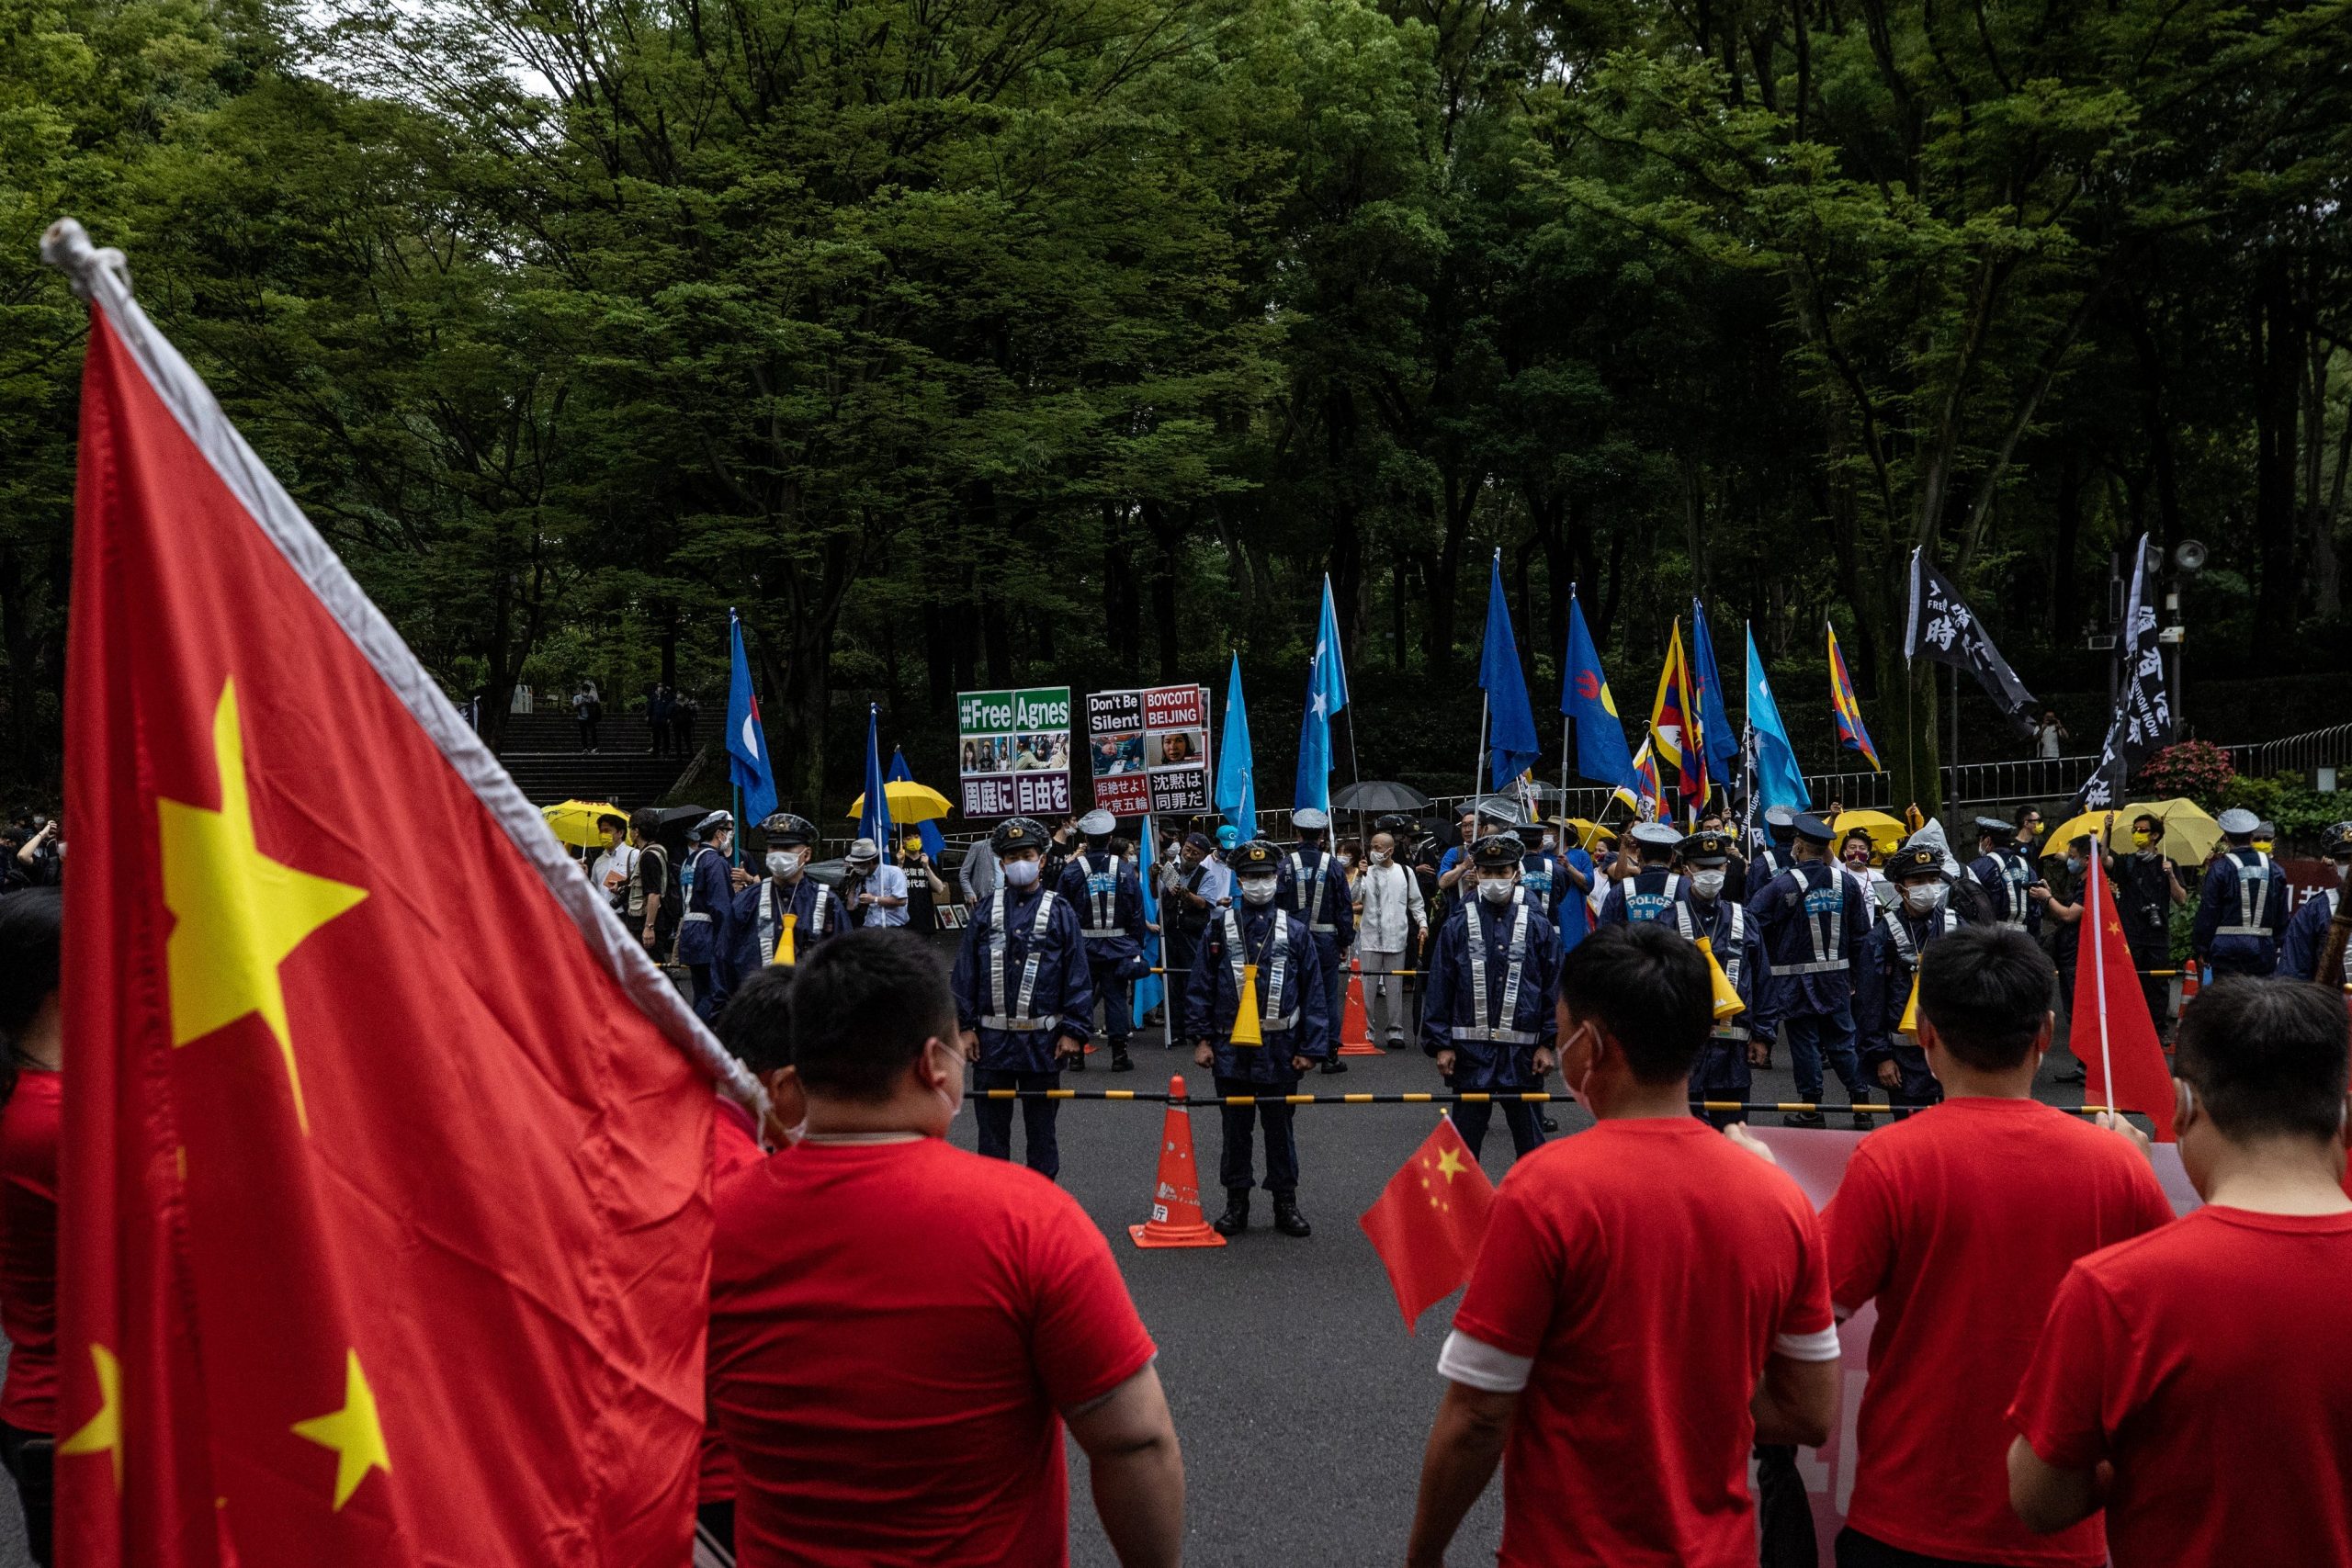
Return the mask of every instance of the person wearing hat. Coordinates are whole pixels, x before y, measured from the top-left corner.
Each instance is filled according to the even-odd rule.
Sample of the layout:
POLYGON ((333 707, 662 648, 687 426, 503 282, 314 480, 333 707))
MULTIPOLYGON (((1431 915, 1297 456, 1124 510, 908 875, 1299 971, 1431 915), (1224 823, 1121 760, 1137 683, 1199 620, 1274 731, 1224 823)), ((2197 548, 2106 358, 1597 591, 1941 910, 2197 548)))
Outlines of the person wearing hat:
MULTIPOLYGON (((1348 954, 1355 941, 1351 889, 1345 870, 1328 851, 1329 815, 1321 809, 1307 806, 1293 812, 1292 822, 1298 834, 1298 845, 1283 859, 1277 905, 1304 920, 1317 950, 1326 997, 1326 1012, 1336 1033, 1343 1021, 1348 954)), ((1335 1051, 1319 1066, 1324 1074, 1345 1073, 1347 1066, 1335 1051)))
POLYGON ((906 925, 909 919, 909 882, 903 870, 883 859, 880 846, 874 839, 860 837, 853 841, 844 858, 845 874, 840 892, 852 923, 861 927, 887 927, 906 925))
POLYGON ((1683 837, 1668 825, 1654 821, 1636 823, 1629 832, 1640 863, 1633 874, 1618 882, 1611 890, 1600 910, 1600 924, 1611 925, 1668 919, 1671 906, 1685 895, 1687 879, 1669 869, 1683 837))
MULTIPOLYGON (((1992 817, 1976 818, 1980 855, 1969 865, 1969 874, 1984 891, 1992 908, 1994 922, 2033 934, 2039 931, 2042 906, 2052 896, 2029 851, 2019 845, 2018 837, 2024 825, 1992 817)), ((2039 814, 2030 818, 2038 828, 2039 814)))
MULTIPOLYGON (((1042 884, 1043 861, 1050 831, 1033 818, 1014 817, 999 823, 989 840, 1001 874, 1000 885, 967 924, 952 977, 964 1055, 974 1063, 973 1089, 1049 1090, 1059 1087, 1062 1062, 1080 1056, 1091 1034, 1092 982, 1079 916, 1070 904, 1042 884)), ((1059 1169, 1057 1127, 1058 1100, 1021 1100, 1027 1167, 1052 1179, 1059 1169)), ((974 1101, 978 1154, 1010 1160, 1013 1101, 987 1099, 983 1093, 974 1101)))
POLYGON ((2323 836, 2324 853, 2332 863, 2336 883, 2304 900, 2289 921, 2283 940, 2278 973, 2281 977, 2315 981, 2319 962, 2326 943, 2328 928, 2344 898, 2343 884, 2352 870, 2352 819, 2333 824, 2323 836))
POLYGON ((2278 941, 2289 920, 2287 887, 2283 872, 2251 841, 2261 824, 2252 812, 2241 807, 2223 811, 2217 819, 2225 844, 2205 871, 2191 935, 2192 950, 2197 960, 2209 965, 2216 978, 2224 976, 2270 976, 2278 968, 2278 941))
MULTIPOLYGON (((814 823, 796 814, 780 810, 763 820, 765 877, 736 893, 730 926, 732 979, 739 980, 774 964, 796 964, 816 946, 854 924, 847 906, 834 891, 807 874, 820 833, 814 823)), ((870 840, 857 842, 876 854, 870 840)))
POLYGON ((1921 845, 1900 849, 1887 863, 1884 874, 1898 896, 1894 906, 1883 911, 1871 929, 1856 997, 1861 1066, 1886 1090, 1889 1102, 1896 1107, 1923 1107, 1939 1102, 1944 1095, 1915 1035, 1900 1032, 1922 954, 1930 943, 1962 928, 1962 919, 1951 909, 1941 856, 1931 847, 1921 845))
POLYGON ((736 829, 731 813, 722 810, 710 812, 695 825, 692 834, 696 845, 680 871, 683 906, 675 954, 692 976, 695 1010, 707 1023, 717 1017, 729 994, 735 899, 728 863, 736 829))
MULTIPOLYGON (((1540 1091, 1556 1055, 1556 998, 1561 956, 1555 930, 1521 886, 1525 848, 1515 833, 1484 835, 1474 844, 1470 859, 1474 890, 1445 921, 1434 947, 1421 1019, 1421 1047, 1436 1063, 1448 1088, 1457 1093, 1540 1091)), ((1524 1156, 1544 1142, 1544 1130, 1535 1104, 1513 1100, 1502 1104, 1517 1156, 1524 1156)), ((1480 1151, 1494 1109, 1492 1102, 1454 1104, 1448 1114, 1475 1156, 1480 1151)))
POLYGON ((1794 863, 1793 845, 1795 811, 1787 806, 1774 806, 1766 809, 1764 840, 1758 848, 1751 863, 1749 881, 1751 895, 1794 863))
MULTIPOLYGON (((1277 907, 1283 855, 1273 844, 1256 839, 1234 850, 1232 867, 1239 897, 1222 907, 1204 937, 1185 990, 1185 1033, 1194 1043, 1194 1062, 1212 1071, 1218 1096, 1280 1097, 1295 1093, 1302 1073, 1332 1054, 1336 1021, 1329 1014, 1318 951, 1305 922, 1277 907), (1252 988, 1261 1043, 1233 1040, 1244 986, 1252 988)), ((1220 1178, 1227 1192, 1227 1210, 1213 1223, 1219 1233, 1230 1236, 1248 1229, 1253 1178, 1253 1125, 1263 1124, 1266 1186, 1272 1197, 1274 1227, 1287 1235, 1306 1237, 1312 1230, 1295 1202, 1300 1172, 1294 1127, 1295 1106, 1262 1100, 1254 1104, 1221 1106, 1220 1178)))
MULTIPOLYGON (((1096 808, 1079 821, 1085 847, 1065 863, 1057 890, 1062 900, 1080 912, 1092 992, 1103 1010, 1103 1034, 1112 1048, 1112 1072, 1132 1071, 1129 1045, 1133 1029, 1131 984, 1147 971, 1143 946, 1148 936, 1137 874, 1112 850, 1118 821, 1110 810, 1096 808)), ((1082 1052, 1069 1063, 1072 1071, 1085 1070, 1082 1052)))
MULTIPOLYGON (((1818 1104, 1823 1091, 1825 1056, 1855 1103, 1868 1098, 1856 1053, 1853 985, 1870 927, 1871 908, 1859 881, 1829 857, 1834 833, 1827 824, 1808 813, 1792 819, 1794 864, 1772 877, 1755 897, 1747 911, 1755 918, 1770 968, 1758 1010, 1790 1045, 1799 1100, 1818 1104)), ((1788 1113, 1784 1125, 1819 1128, 1826 1124, 1819 1111, 1788 1113)), ((1872 1118, 1858 1111, 1853 1125, 1868 1129, 1872 1118)))
MULTIPOLYGON (((1757 1006, 1770 967, 1755 919, 1732 894, 1730 881, 1735 840, 1725 831, 1702 831, 1682 839, 1677 852, 1689 870, 1689 896, 1669 905, 1667 920, 1688 941, 1703 940, 1747 1010, 1717 1021, 1690 1075, 1690 1091, 1694 1100, 1746 1102, 1752 1086, 1752 1068, 1767 1063, 1772 1031, 1757 1006)), ((1693 1112, 1717 1127, 1747 1121, 1746 1111, 1693 1112)))

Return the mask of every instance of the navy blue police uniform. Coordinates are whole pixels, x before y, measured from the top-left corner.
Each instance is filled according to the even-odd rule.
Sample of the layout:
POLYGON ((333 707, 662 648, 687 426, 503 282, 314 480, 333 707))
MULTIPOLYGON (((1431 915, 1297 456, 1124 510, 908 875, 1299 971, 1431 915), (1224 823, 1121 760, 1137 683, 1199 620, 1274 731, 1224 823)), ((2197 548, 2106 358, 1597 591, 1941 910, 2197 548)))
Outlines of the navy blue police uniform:
MULTIPOLYGON (((1857 1020, 1860 1039, 1860 1058, 1865 1073, 1875 1077, 1881 1062, 1894 1061, 1901 1079, 1898 1085, 1886 1090, 1890 1105, 1917 1108, 1939 1103, 1944 1095, 1914 1033, 1905 1034, 1900 1027, 1911 1001, 1921 956, 1932 942, 1962 928, 1964 922, 1944 898, 1924 915, 1910 909, 1907 900, 1880 913, 1871 927, 1857 987, 1857 1020)), ((1942 858, 1932 849, 1921 845, 1898 852, 1884 867, 1889 879, 1899 887, 1942 885, 1942 858)))
MULTIPOLYGON (((1422 1014, 1421 1043, 1431 1059, 1449 1050, 1454 1058, 1445 1084, 1457 1094, 1541 1091, 1545 1079, 1533 1062, 1537 1052, 1555 1052, 1560 950, 1557 931, 1548 915, 1521 884, 1499 904, 1476 893, 1461 901, 1442 930, 1435 944, 1422 1014)), ((1512 1099, 1502 1103, 1516 1155, 1524 1156, 1546 1141, 1537 1105, 1512 1099)), ((1522 844, 1510 833, 1485 837, 1473 848, 1472 862, 1479 871, 1519 868, 1524 860, 1522 844)), ((1490 1102, 1455 1104, 1449 1114, 1475 1156, 1481 1151, 1494 1107, 1490 1102)))
MULTIPOLYGON (((1691 886, 1668 909, 1666 922, 1694 942, 1703 938, 1746 1010, 1716 1021, 1689 1077, 1690 1093, 1695 1101, 1747 1102, 1752 1087, 1751 1044, 1769 1047, 1773 1034, 1758 1004, 1770 968, 1756 919, 1733 893, 1730 881, 1730 840, 1727 834, 1710 832, 1692 835, 1683 840, 1679 852, 1691 871, 1691 886), (1703 895, 1695 885, 1699 874, 1719 869, 1725 873, 1725 881, 1713 897, 1703 895)), ((1695 1108, 1692 1113, 1718 1127, 1748 1119, 1746 1111, 1706 1111, 1695 1108)))
POLYGON ((729 984, 738 984, 760 968, 777 963, 788 951, 795 964, 813 948, 849 927, 848 910, 837 894, 806 872, 806 859, 819 834, 814 824, 795 814, 779 812, 763 821, 767 857, 796 852, 804 858, 788 881, 778 875, 771 863, 768 874, 752 886, 736 891, 728 928, 729 984), (783 939, 788 919, 793 938, 788 946, 783 939))
POLYGON ((692 976, 695 1012, 707 1022, 716 1019, 731 987, 730 929, 734 906, 729 859, 712 841, 719 831, 733 831, 733 818, 729 812, 717 811, 705 818, 694 829, 698 844, 681 868, 683 911, 677 940, 677 959, 692 976))
POLYGON ((2309 981, 2315 979, 2329 925, 2342 901, 2342 882, 2347 867, 2352 867, 2352 821, 2335 823, 2326 831, 2325 852, 2334 864, 2336 884, 2305 899, 2290 918, 2285 930, 2278 972, 2280 976, 2309 981))
MULTIPOLYGON (((1750 904, 1770 966, 1760 1010, 1775 1034, 1788 1042, 1800 1100, 1818 1104, 1824 1085, 1824 1058, 1856 1102, 1868 1097, 1859 1069, 1853 1007, 1854 974, 1862 960, 1871 906, 1857 878, 1825 855, 1833 832, 1809 813, 1795 818, 1795 833, 1820 852, 1771 878, 1750 904)), ((1788 1116, 1791 1125, 1821 1125, 1818 1111, 1788 1116)), ((1857 1113, 1857 1125, 1869 1125, 1869 1117, 1857 1113)))
MULTIPOLYGON (((1138 877, 1109 848, 1117 820, 1109 811, 1098 808, 1081 819, 1079 827, 1087 839, 1084 850, 1065 863, 1057 890, 1062 899, 1079 912, 1093 995, 1103 1010, 1103 1035, 1112 1048, 1114 1071, 1132 1070, 1129 1044, 1133 1031, 1132 984, 1148 971, 1143 948, 1148 934, 1138 877)), ((1082 1054, 1071 1061, 1073 1070, 1083 1070, 1085 1059, 1082 1054)))
POLYGON ((1613 885, 1603 901, 1599 924, 1622 925, 1643 920, 1670 919, 1670 907, 1687 893, 1687 876, 1669 870, 1670 857, 1682 838, 1670 828, 1656 823, 1637 823, 1630 831, 1644 866, 1632 876, 1613 885))
POLYGON ((2249 812, 2235 807, 2222 814, 2219 824, 2231 840, 2204 874, 2191 941, 2195 955, 2210 964, 2216 976, 2270 976, 2278 969, 2279 943, 2290 919, 2285 875, 2269 855, 2246 841, 2257 824, 2249 812))
MULTIPOLYGON (((2031 897, 2030 890, 2044 882, 2030 854, 2011 840, 1998 842, 1971 863, 1968 873, 1984 889, 1991 906, 1994 923, 2030 933, 2038 933, 2041 924, 2041 902, 2031 897)), ((1980 833, 2007 837, 2015 833, 2014 826, 1998 818, 1979 818, 1980 833)))
POLYGON ((1336 1053, 1337 1032, 1344 1017, 1347 956, 1355 941, 1351 891, 1345 871, 1329 851, 1322 837, 1329 826, 1328 814, 1317 808, 1303 807, 1294 813, 1293 823, 1304 833, 1313 833, 1282 860, 1276 906, 1304 920, 1317 950, 1325 998, 1325 1010, 1334 1032, 1334 1051, 1320 1066, 1327 1074, 1346 1071, 1346 1065, 1336 1053))

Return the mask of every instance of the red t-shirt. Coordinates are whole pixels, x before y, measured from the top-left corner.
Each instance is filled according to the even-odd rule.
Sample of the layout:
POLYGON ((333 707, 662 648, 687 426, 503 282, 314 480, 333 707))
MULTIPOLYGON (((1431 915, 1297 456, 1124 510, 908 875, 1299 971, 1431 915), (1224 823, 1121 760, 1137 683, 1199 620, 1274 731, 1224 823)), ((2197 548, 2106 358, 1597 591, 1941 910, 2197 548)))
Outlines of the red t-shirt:
POLYGON ((62 1074, 46 1071, 22 1071, 0 1121, 0 1328, 11 1344, 5 1386, 0 1388, 0 1421, 23 1430, 53 1435, 55 1428, 58 1170, 62 1112, 62 1074))
MULTIPOLYGON (((714 1196, 734 1173, 758 1164, 765 1156, 756 1138, 756 1126, 749 1111, 732 1100, 722 1098, 717 1101, 713 1122, 712 1190, 714 1196)), ((733 1461, 713 1425, 707 1423, 702 1444, 697 1502, 703 1504, 731 1501, 737 1494, 733 1461)))
POLYGON ((1068 1480, 1059 1411, 1105 1395, 1148 1365, 1155 1352, 1102 1234, 1072 1198, 1035 1172, 928 1140, 879 1145, 799 1144, 740 1174, 718 1194, 709 1358, 710 1414, 738 1463, 737 1549, 743 1568, 789 1564, 1058 1564, 1067 1562, 1068 1480))
POLYGON ((1778 1336, 1817 1337, 1833 1325, 1824 1247, 1813 1209, 1793 1180, 1692 1118, 1611 1120, 1521 1157, 1502 1184, 1454 1328, 1511 1356, 1534 1359, 1505 1451, 1502 1564, 1665 1564, 1754 1568, 1758 1541, 1747 1479, 1754 1432, 1749 1399, 1778 1336))
POLYGON ((2064 1281, 2008 1417, 2045 1463, 2076 1471, 2111 1461, 2115 1471, 2105 1516, 2115 1568, 2352 1563, 2352 1215, 2284 1216, 2209 1206, 2161 1229, 2079 1260, 2064 1281))
POLYGON ((1887 1544, 1921 1555, 1998 1564, 2099 1564, 2106 1560, 2102 1527, 2096 1517, 2052 1537, 2030 1533, 2008 1505, 2007 1404, 2024 1371, 2060 1282, 2077 1258, 2171 1222, 2174 1213, 2146 1159, 2120 1136, 2034 1100, 1964 1098, 1949 1100, 1862 1140, 1822 1222, 1829 1243, 1831 1299, 1844 1309, 1879 1303, 1858 1428, 1858 1464, 1847 1523, 1887 1544))

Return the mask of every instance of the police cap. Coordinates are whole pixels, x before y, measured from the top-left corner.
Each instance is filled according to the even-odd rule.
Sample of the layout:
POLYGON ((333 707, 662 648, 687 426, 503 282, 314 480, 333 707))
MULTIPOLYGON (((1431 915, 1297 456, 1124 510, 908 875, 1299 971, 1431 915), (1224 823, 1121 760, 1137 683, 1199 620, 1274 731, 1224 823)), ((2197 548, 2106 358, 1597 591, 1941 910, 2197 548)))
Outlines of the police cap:
POLYGON ((693 830, 693 836, 697 840, 706 840, 718 829, 733 828, 734 820, 730 812, 722 809, 713 811, 697 822, 693 830))
POLYGON ((1474 864, 1483 869, 1517 868, 1527 852, 1524 843, 1515 833, 1506 831, 1483 835, 1472 845, 1471 855, 1474 864))
POLYGON ((1981 816, 1974 819, 1979 837, 1989 835, 1997 837, 2014 835, 2016 829, 2014 824, 2002 818, 1981 816))
POLYGON ((1292 820, 1295 828, 1306 830, 1322 830, 1329 827, 1329 819, 1327 812, 1316 807, 1304 807, 1294 811, 1292 820))
POLYGON ((1634 842, 1649 850, 1670 852, 1679 845, 1682 837, 1671 826, 1653 821, 1644 821, 1633 826, 1630 832, 1634 842))
POLYGON ((1024 817, 1012 817, 1000 823, 990 834, 989 843, 993 852, 1001 856, 1010 851, 1028 849, 1041 851, 1051 837, 1046 829, 1035 819, 1024 817))
POLYGON ((2352 854, 2352 819, 2333 824, 2324 832, 2324 842, 2325 854, 2331 858, 2340 858, 2352 854))
POLYGON ((1792 808, 1785 806, 1773 806, 1765 810, 1764 818, 1769 829, 1792 829, 1797 815, 1792 808))
POLYGON ((1115 832, 1118 819, 1109 810, 1098 807, 1080 818, 1077 825, 1080 832, 1090 838, 1098 839, 1108 838, 1115 832))
POLYGON ((1808 842, 1825 846, 1830 843, 1835 836, 1832 828, 1817 817, 1809 813, 1794 815, 1792 824, 1795 836, 1808 842))
POLYGON ((1711 867, 1725 865, 1731 854, 1732 841, 1728 834, 1715 831, 1706 831, 1690 835, 1679 840, 1679 854, 1685 863, 1694 865, 1711 867))
POLYGON ((1232 852, 1228 860, 1238 874, 1246 874, 1255 872, 1278 872, 1283 859, 1281 852, 1274 844, 1261 839, 1253 839, 1232 852))
POLYGON ((820 836, 818 828, 807 818, 790 812, 779 811, 762 820, 761 827, 770 846, 779 847, 814 843, 820 836))
POLYGON ((2242 807, 2236 807, 2222 811, 2216 820, 2218 828, 2226 835, 2240 838, 2252 836, 2259 827, 2259 821, 2252 812, 2242 807))
POLYGON ((1899 850, 1886 861, 1883 870, 1889 880, 1900 883, 1928 875, 1943 876, 1942 858, 1933 847, 1926 844, 1913 844, 1899 850))

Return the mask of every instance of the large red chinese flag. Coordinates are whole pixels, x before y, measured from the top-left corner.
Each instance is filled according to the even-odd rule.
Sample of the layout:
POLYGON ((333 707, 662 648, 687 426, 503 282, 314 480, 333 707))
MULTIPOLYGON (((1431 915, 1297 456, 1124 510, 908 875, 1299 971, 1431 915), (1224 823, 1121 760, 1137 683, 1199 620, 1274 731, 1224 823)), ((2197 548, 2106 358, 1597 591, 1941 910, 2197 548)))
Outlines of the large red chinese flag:
POLYGON ((2077 945, 2078 963, 2071 1010, 2069 1047, 2086 1067, 2086 1104, 2104 1104, 2146 1114, 2154 1123, 2154 1138, 2161 1143, 2174 1141, 2175 1092, 2163 1050, 2146 1006, 2103 864, 2103 845, 2088 858, 2083 925, 2077 945), (2111 1061, 2114 1085, 2110 1093, 2107 1068, 2111 1061))
POLYGON ((1410 1334, 1422 1313, 1465 1282, 1488 1222, 1495 1190, 1450 1119, 1442 1117, 1434 1130, 1385 1185, 1380 1197, 1359 1222, 1385 1265, 1410 1334))
POLYGON ((699 1029, 130 293, 119 259, 61 223, 44 245, 93 303, 85 378, 67 683, 67 815, 73 852, 63 958, 66 1074, 57 1479, 62 1561, 81 1565, 672 1564, 686 1561, 701 1403, 714 1055, 699 1029))

